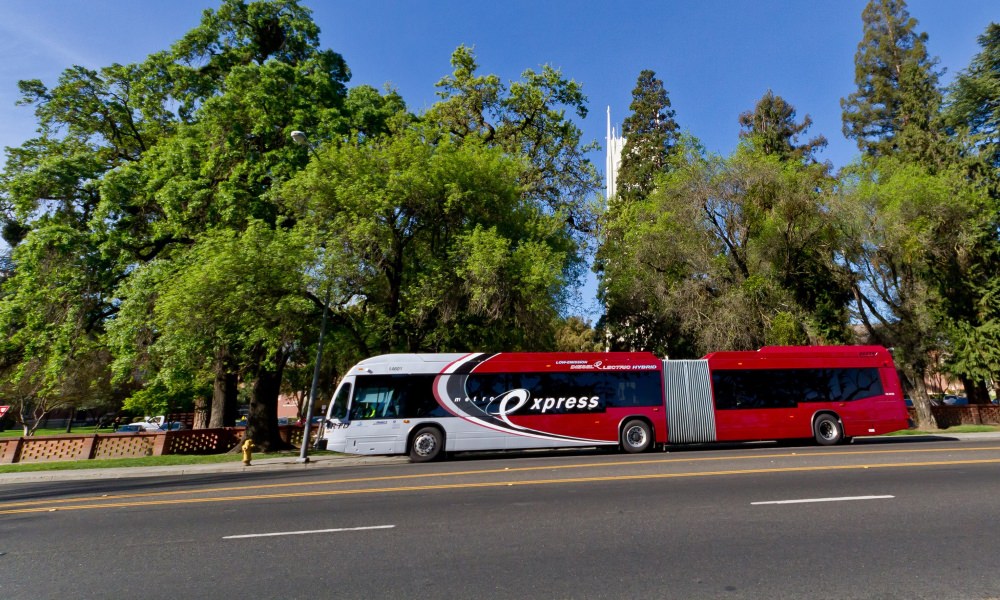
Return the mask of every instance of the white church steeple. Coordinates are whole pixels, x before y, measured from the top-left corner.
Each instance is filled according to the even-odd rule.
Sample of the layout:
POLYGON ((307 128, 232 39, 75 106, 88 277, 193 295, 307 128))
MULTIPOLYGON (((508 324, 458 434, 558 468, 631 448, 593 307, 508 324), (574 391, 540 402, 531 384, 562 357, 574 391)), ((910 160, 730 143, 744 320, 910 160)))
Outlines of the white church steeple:
POLYGON ((626 139, 617 135, 617 131, 611 126, 610 105, 607 109, 606 178, 606 199, 609 201, 616 192, 616 183, 618 170, 620 166, 622 153, 626 139))

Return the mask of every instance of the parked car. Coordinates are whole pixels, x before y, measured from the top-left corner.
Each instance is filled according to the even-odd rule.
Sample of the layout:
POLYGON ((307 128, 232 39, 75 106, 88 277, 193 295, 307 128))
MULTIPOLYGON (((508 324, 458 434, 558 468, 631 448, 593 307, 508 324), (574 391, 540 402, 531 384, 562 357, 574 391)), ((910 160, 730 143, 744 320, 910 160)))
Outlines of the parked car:
POLYGON ((950 395, 946 395, 943 399, 943 404, 950 406, 961 406, 968 405, 968 400, 965 396, 950 395))
POLYGON ((122 424, 118 426, 115 430, 115 432, 120 433, 127 433, 131 432, 135 433, 142 432, 146 431, 146 430, 141 423, 130 423, 128 424, 122 424))
POLYGON ((160 415, 161 416, 147 417, 134 421, 131 425, 139 425, 143 430, 150 431, 155 431, 160 430, 161 427, 166 420, 164 416, 160 415))

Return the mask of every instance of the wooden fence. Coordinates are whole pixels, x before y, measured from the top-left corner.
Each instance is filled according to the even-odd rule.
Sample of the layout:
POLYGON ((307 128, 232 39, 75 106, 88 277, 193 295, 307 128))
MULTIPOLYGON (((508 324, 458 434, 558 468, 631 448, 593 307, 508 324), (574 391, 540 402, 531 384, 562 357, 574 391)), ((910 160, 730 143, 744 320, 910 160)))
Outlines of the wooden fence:
MULTIPOLYGON (((0 438, 0 463, 27 463, 55 461, 122 458, 179 454, 216 454, 226 452, 240 444, 243 438, 244 427, 229 428, 149 432, 93 434, 83 435, 72 434, 66 435, 0 438)), ((280 426, 279 431, 283 440, 293 445, 301 444, 303 428, 299 426, 280 426)), ((312 428, 313 437, 317 428, 312 428)))

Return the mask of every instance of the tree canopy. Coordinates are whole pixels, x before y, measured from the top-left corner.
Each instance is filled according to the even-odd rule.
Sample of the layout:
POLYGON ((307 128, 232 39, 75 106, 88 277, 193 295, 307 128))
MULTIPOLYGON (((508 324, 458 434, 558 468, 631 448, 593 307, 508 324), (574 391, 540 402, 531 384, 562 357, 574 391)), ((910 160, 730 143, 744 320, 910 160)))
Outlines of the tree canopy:
POLYGON ((563 300, 580 278, 595 213, 589 199, 598 181, 573 118, 587 114, 582 87, 547 65, 505 85, 492 75, 480 75, 470 48, 458 47, 453 57, 454 72, 440 81, 441 101, 423 114, 411 114, 397 92, 347 86, 351 74, 339 53, 320 47, 319 30, 307 9, 294 0, 226 0, 172 46, 134 64, 97 69, 67 68, 53 89, 36 80, 21 82, 22 103, 34 107, 39 135, 9 151, 0 184, 5 239, 13 245, 11 273, 0 282, 0 320, 11 333, 0 347, 0 382, 42 407, 67 399, 85 376, 139 412, 199 405, 212 425, 232 424, 238 397, 249 400, 249 435, 264 450, 281 444, 276 427, 277 398, 287 373, 310 370, 323 305, 330 299, 332 336, 339 348, 325 356, 323 381, 332 383, 346 366, 374 352, 452 349, 544 349, 555 347, 563 300), (302 148, 289 138, 293 130, 306 131, 315 146, 302 148), (84 370, 85 356, 105 356, 84 370))

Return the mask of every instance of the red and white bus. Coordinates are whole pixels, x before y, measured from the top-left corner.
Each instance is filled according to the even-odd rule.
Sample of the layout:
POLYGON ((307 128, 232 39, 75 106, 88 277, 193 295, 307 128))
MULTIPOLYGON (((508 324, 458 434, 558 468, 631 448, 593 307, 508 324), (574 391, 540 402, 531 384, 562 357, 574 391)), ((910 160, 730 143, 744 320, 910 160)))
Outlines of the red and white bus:
POLYGON ((889 351, 879 346, 832 346, 824 347, 767 347, 755 352, 716 352, 698 360, 662 360, 650 353, 546 353, 396 354, 379 356, 359 362, 342 380, 326 415, 323 436, 329 450, 359 454, 408 454, 414 462, 430 461, 455 451, 604 446, 617 446, 629 453, 643 452, 658 445, 671 444, 811 438, 824 445, 840 443, 859 435, 876 435, 907 428, 909 421, 898 376, 889 351))

